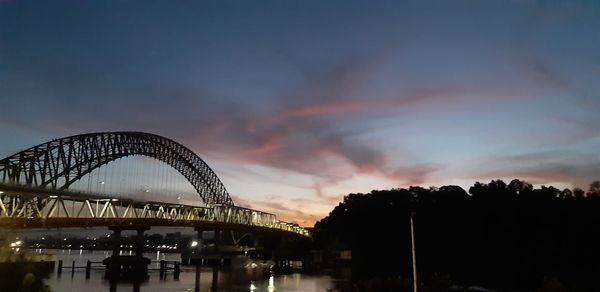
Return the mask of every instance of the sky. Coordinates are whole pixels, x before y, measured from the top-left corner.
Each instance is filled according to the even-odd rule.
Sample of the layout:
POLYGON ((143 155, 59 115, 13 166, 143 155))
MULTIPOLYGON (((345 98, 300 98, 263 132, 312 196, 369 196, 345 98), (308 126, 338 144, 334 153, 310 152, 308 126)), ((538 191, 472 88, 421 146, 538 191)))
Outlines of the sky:
POLYGON ((322 1, 46 1, 0 0, 0 158, 54 138, 89 132, 129 130, 150 132, 174 139, 189 147, 208 163, 224 183, 236 204, 275 213, 278 218, 309 226, 326 215, 346 194, 414 185, 435 186, 454 184, 467 188, 476 181, 519 178, 535 184, 585 188, 600 177, 600 1, 322 1))

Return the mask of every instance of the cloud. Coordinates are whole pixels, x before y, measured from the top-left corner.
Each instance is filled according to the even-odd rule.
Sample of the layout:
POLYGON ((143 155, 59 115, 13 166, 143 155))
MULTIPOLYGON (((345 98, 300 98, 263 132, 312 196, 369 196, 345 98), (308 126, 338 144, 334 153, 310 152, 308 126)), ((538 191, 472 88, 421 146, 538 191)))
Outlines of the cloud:
POLYGON ((269 213, 276 214, 278 220, 298 224, 304 227, 309 227, 313 226, 315 222, 325 216, 327 213, 314 212, 308 213, 300 210, 311 210, 316 204, 308 201, 302 200, 294 202, 295 206, 293 207, 288 206, 289 202, 286 203, 282 198, 272 196, 269 200, 264 201, 242 198, 236 196, 232 196, 237 205, 244 207, 263 211, 269 213))
MULTIPOLYGON (((278 95, 256 101, 235 96, 214 96, 204 90, 190 86, 150 86, 146 88, 106 88, 100 85, 90 86, 88 82, 70 87, 54 85, 52 92, 53 96, 65 95, 59 102, 47 102, 45 110, 38 109, 32 114, 37 118, 23 121, 30 125, 68 134, 82 132, 112 130, 135 130, 152 132, 172 138, 191 148, 203 158, 237 163, 241 165, 258 165, 286 172, 294 172, 310 176, 317 182, 307 187, 320 204, 334 204, 343 194, 330 194, 330 187, 362 175, 373 176, 392 181, 398 185, 420 185, 426 183, 432 175, 443 169, 440 165, 416 162, 410 151, 397 144, 395 151, 403 158, 389 157, 386 149, 380 149, 378 141, 369 141, 363 138, 371 129, 369 123, 375 119, 420 113, 436 115, 447 111, 453 106, 458 108, 491 100, 511 98, 522 88, 504 88, 500 86, 455 84, 451 86, 416 88, 395 87, 384 90, 373 87, 372 83, 378 64, 364 59, 351 59, 344 63, 319 72, 309 72, 301 86, 292 88, 278 95), (73 96, 83 96, 89 91, 88 87, 94 89, 86 100, 78 100, 73 96)), ((551 67, 532 61, 523 61, 520 68, 530 79, 559 88, 564 83, 551 67)), ((286 217, 310 222, 320 214, 298 212, 303 209, 289 207, 289 202, 282 199, 263 206, 286 217)), ((249 207, 264 208, 257 202, 235 199, 236 203, 249 207)), ((524 175, 533 176, 535 170, 522 169, 524 175)), ((23 119, 17 113, 9 113, 12 118, 23 119)), ((303 207, 318 203, 302 202, 303 207)), ((15 97, 17 104, 26 103, 15 97)), ((553 175, 560 173, 558 167, 553 175)))
POLYGON ((379 62, 384 61, 354 58, 324 71, 308 72, 302 86, 290 89, 286 93, 271 98, 275 103, 266 107, 231 96, 213 96, 205 91, 179 85, 151 85, 147 88, 107 88, 103 83, 93 84, 94 76, 86 76, 83 83, 73 82, 73 86, 53 85, 52 95, 62 96, 62 102, 48 103, 46 110, 34 113, 38 117, 26 123, 67 134, 82 132, 112 130, 137 130, 151 132, 174 138, 204 156, 211 158, 260 165, 312 175, 328 181, 337 181, 347 179, 359 174, 369 174, 412 183, 421 182, 428 173, 435 171, 431 166, 390 165, 389 157, 373 143, 356 139, 368 131, 367 121, 410 111, 421 105, 426 105, 433 109, 444 110, 446 105, 458 101, 471 102, 476 94, 478 100, 492 94, 480 88, 455 87, 399 89, 386 92, 375 90, 369 86, 379 62), (72 97, 86 95, 90 89, 94 89, 87 99, 81 100, 72 97), (65 108, 61 103, 69 103, 65 108))
POLYGON ((558 70, 549 64, 532 57, 520 58, 514 61, 519 71, 529 80, 542 87, 563 91, 568 91, 571 86, 566 77, 560 74, 558 70))
POLYGON ((319 198, 323 198, 324 196, 320 183, 316 182, 315 183, 313 187, 314 191, 315 191, 315 195, 319 198))
POLYGON ((441 169, 441 167, 433 165, 427 164, 423 164, 419 165, 415 165, 407 167, 397 168, 390 173, 387 177, 403 181, 405 185, 421 185, 425 183, 428 176, 433 173, 441 169))
POLYGON ((372 107, 378 102, 372 102, 361 100, 353 100, 349 101, 334 103, 302 106, 291 110, 285 113, 284 116, 293 118, 300 117, 307 117, 323 115, 330 114, 334 114, 347 113, 361 110, 372 107))

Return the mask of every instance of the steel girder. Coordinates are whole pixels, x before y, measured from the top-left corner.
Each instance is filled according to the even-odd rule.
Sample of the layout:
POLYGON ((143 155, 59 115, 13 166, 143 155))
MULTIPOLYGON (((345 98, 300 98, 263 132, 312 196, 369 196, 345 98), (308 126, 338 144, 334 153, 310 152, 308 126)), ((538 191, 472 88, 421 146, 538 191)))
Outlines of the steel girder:
POLYGON ((203 222, 209 222, 255 226, 286 231, 309 237, 308 231, 296 225, 277 220, 274 214, 267 213, 255 210, 234 206, 216 205, 208 207, 202 207, 154 202, 143 202, 111 198, 90 197, 83 194, 71 193, 64 191, 61 195, 38 194, 25 193, 19 194, 8 191, 0 193, 0 220, 16 220, 21 219, 29 221, 41 220, 45 222, 50 219, 60 219, 64 221, 76 221, 82 219, 98 220, 115 219, 138 219, 137 222, 144 223, 161 223, 167 225, 178 225, 185 226, 191 224, 203 222))
POLYGON ((30 148, 0 160, 0 178, 2 183, 60 190, 68 189, 70 185, 95 169, 115 160, 132 155, 142 155, 157 159, 171 166, 184 176, 193 185, 205 204, 210 205, 218 204, 228 206, 234 206, 233 202, 225 187, 211 168, 196 154, 184 146, 170 139, 152 134, 140 132, 103 132, 78 135, 56 139, 30 148))

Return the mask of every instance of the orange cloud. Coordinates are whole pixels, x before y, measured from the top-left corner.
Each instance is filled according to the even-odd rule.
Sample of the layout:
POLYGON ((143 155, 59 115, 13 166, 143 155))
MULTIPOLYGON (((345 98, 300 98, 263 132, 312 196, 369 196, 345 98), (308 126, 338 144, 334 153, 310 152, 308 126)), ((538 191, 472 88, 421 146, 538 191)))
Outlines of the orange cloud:
POLYGON ((285 113, 283 116, 295 118, 296 117, 308 117, 329 114, 334 114, 351 112, 360 110, 366 108, 372 107, 374 103, 367 101, 352 100, 350 101, 346 101, 330 103, 304 106, 293 109, 285 113))
POLYGON ((250 158, 263 156, 271 154, 283 148, 287 139, 285 135, 275 135, 267 137, 265 141, 255 147, 248 149, 243 151, 243 156, 250 158))
POLYGON ((295 223, 303 227, 310 227, 314 226, 315 222, 325 216, 327 212, 307 212, 302 210, 312 210, 311 205, 315 202, 295 202, 296 206, 292 207, 288 206, 288 204, 284 203, 284 199, 272 196, 267 200, 265 201, 242 198, 238 196, 232 196, 237 205, 248 208, 260 210, 269 213, 276 214, 278 220, 281 220, 286 222, 295 223))

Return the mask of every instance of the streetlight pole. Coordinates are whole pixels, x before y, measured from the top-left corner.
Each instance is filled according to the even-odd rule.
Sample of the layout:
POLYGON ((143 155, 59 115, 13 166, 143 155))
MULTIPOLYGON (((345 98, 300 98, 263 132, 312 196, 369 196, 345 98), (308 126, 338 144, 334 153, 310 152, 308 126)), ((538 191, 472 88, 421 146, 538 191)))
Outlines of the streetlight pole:
POLYGON ((418 288, 417 287, 417 280, 416 259, 415 242, 414 229, 414 225, 413 218, 415 214, 415 212, 411 212, 410 215, 410 222, 411 236, 412 256, 412 260, 413 280, 413 292, 417 292, 418 288))

